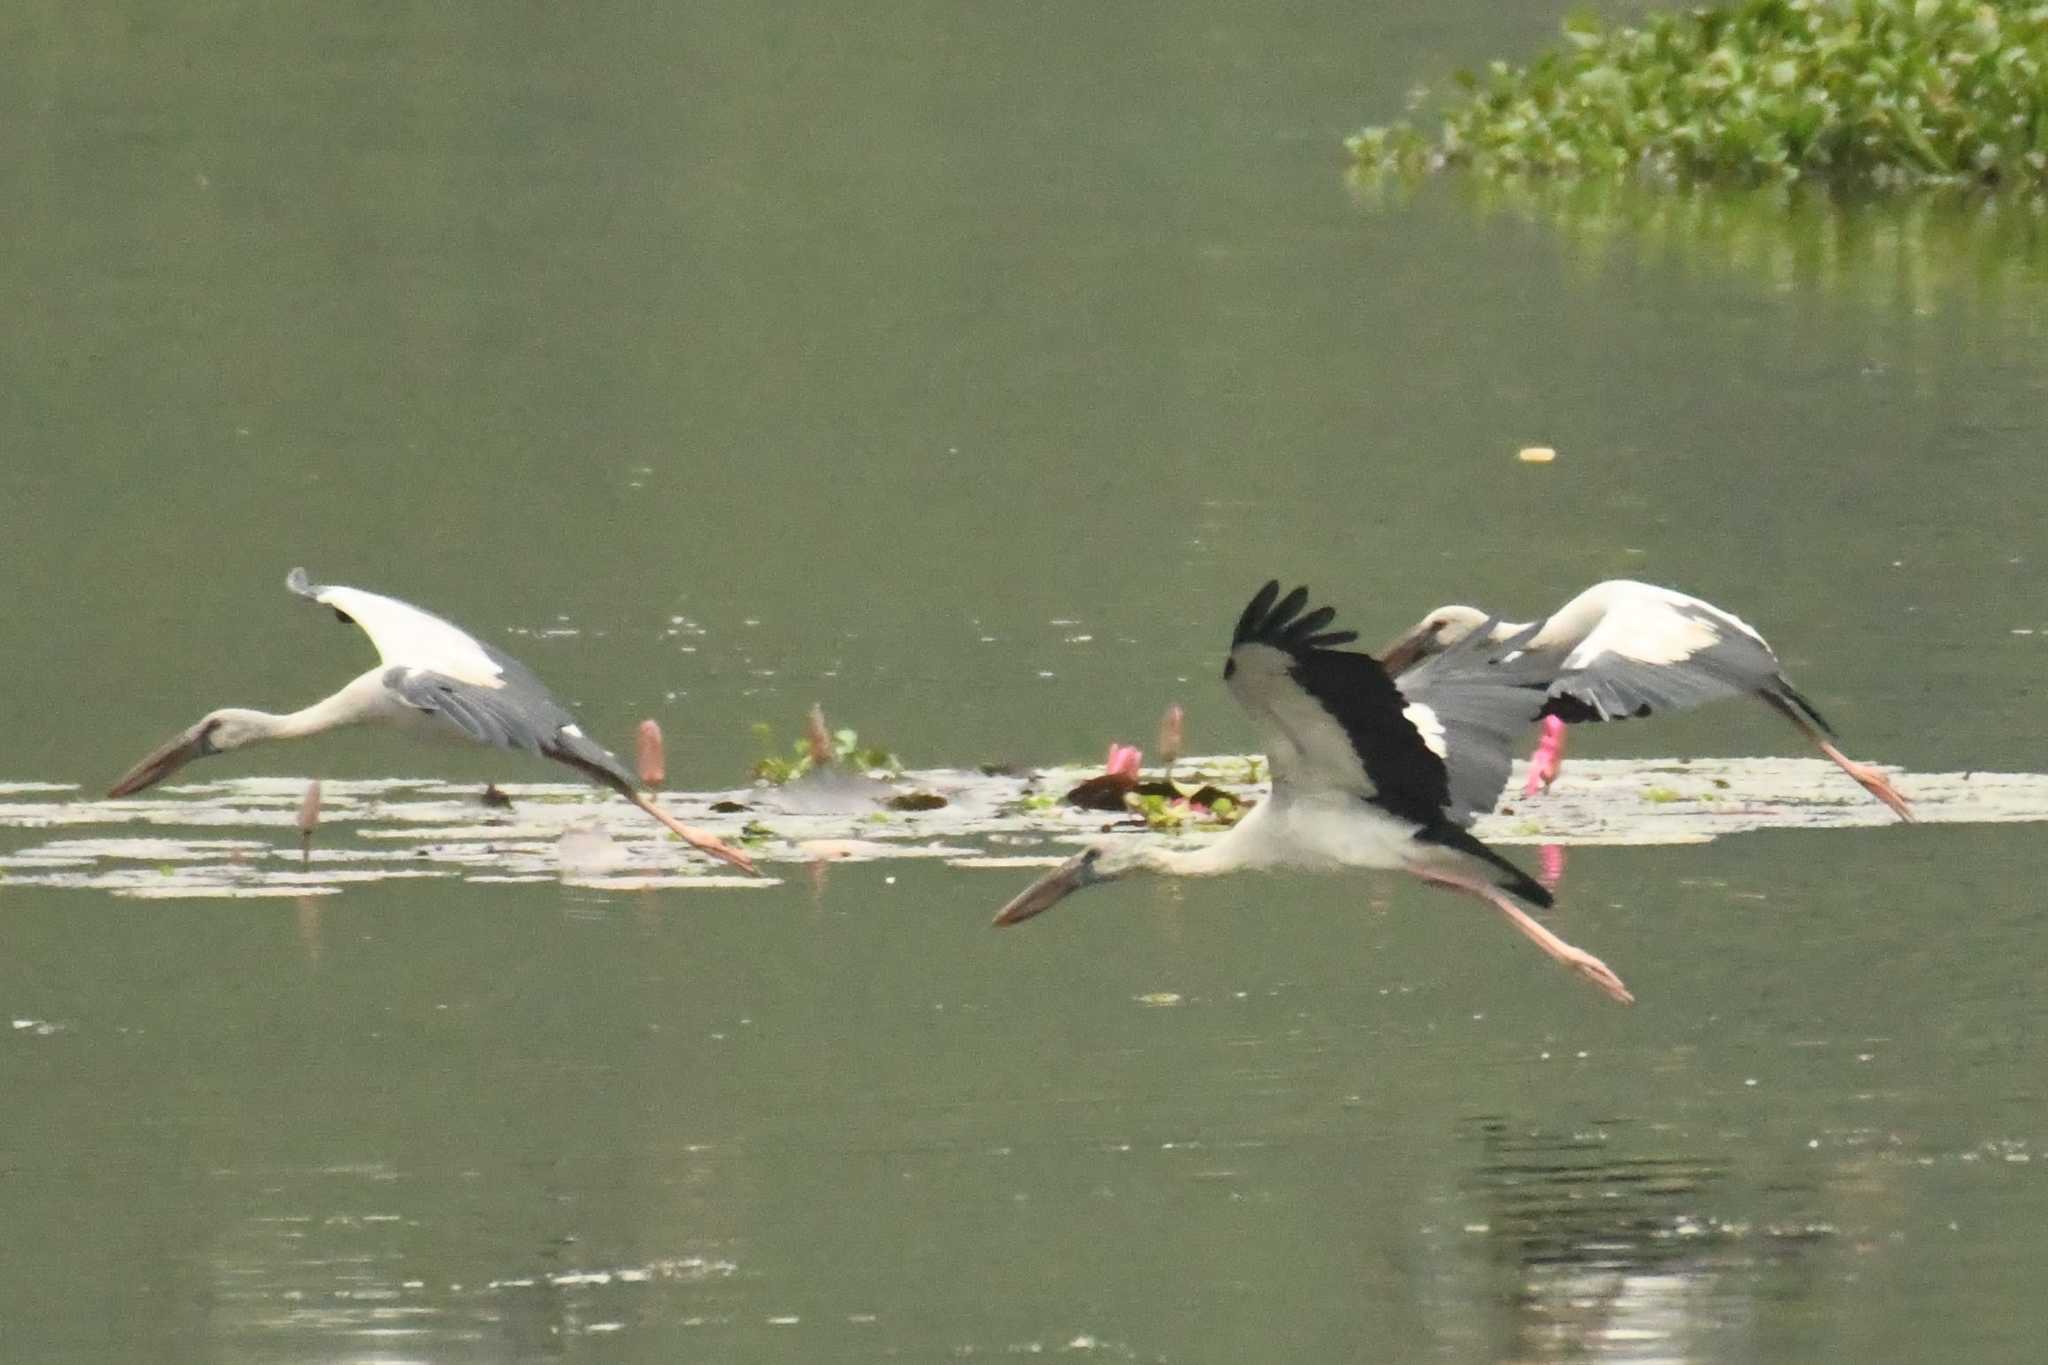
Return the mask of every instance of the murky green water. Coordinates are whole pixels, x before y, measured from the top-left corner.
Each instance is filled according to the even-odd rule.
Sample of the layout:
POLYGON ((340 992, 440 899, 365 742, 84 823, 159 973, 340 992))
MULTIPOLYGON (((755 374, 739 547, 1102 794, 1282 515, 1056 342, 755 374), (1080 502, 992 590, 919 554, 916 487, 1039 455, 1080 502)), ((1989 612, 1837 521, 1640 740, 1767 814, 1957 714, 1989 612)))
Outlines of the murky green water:
MULTIPOLYGON (((96 785, 215 704, 299 705, 368 665, 364 644, 282 592, 290 566, 427 603, 524 656, 607 737, 661 718, 678 788, 736 784, 767 720, 788 737, 811 701, 919 765, 1086 757, 1182 700, 1198 750, 1250 742, 1213 677, 1234 611, 1266 576, 1308 578, 1373 640, 1449 598, 1531 616, 1601 575, 1677 582, 1758 622, 1855 753, 1923 771, 2048 769, 2037 682, 2048 640, 2039 426, 2048 373, 2034 232, 1980 212, 1794 209, 1784 233, 1731 205, 1535 204, 1448 185, 1383 196, 1346 185, 1339 139, 1424 74, 1535 42, 1562 8, 1056 5, 340 9, 30 4, 0 17, 0 486, 2 779, 96 785)), ((1104 890, 1009 934, 985 922, 1021 876, 919 860, 839 866, 747 893, 379 881, 308 901, 146 900, 1 883, 0 1355, 19 1360, 923 1360, 1062 1356, 1143 1361, 2035 1359, 2048 1208, 2037 827, 1971 824, 1754 832, 1702 846, 1575 849, 1556 925, 1624 970, 1643 1003, 1614 1009, 1459 902, 1387 880, 1288 878, 1104 890)), ((232 760, 217 775, 542 777, 484 755, 361 736, 232 760)), ((1584 755, 1798 753, 1767 714, 1736 706, 1579 740, 1584 755)))

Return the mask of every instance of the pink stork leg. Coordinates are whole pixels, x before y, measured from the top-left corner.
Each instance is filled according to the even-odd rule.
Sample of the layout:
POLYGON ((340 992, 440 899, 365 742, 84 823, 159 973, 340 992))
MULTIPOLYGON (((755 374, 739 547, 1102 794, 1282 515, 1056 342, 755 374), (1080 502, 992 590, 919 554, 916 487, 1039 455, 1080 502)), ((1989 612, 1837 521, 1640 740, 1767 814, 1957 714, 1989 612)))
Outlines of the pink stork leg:
POLYGON ((1488 902, 1505 915, 1512 926, 1560 963, 1583 976, 1612 999, 1625 1004, 1634 1004, 1634 998, 1620 978, 1599 959, 1569 944, 1544 927, 1518 906, 1501 889, 1479 880, 1466 878, 1438 870, 1412 869, 1425 880, 1465 892, 1488 902))
POLYGON ((722 860, 751 875, 759 875, 757 869, 747 854, 710 834, 685 824, 663 810, 649 797, 636 792, 628 794, 629 800, 667 827, 692 846, 722 860))
POLYGON ((1565 743, 1565 723, 1556 716, 1543 718, 1540 742, 1529 758, 1529 769, 1523 792, 1524 797, 1536 795, 1540 791, 1547 791, 1561 769, 1561 757, 1565 743))
POLYGON ((1905 822, 1916 822, 1910 804, 1877 767, 1849 759, 1826 736, 1804 717, 1766 693, 1764 698, 1789 719, 1821 752, 1868 792, 1888 807, 1905 822))
POLYGON ((1885 804, 1905 822, 1915 822, 1915 817, 1908 802, 1878 768, 1849 759, 1829 741, 1816 736, 1815 741, 1822 753, 1873 796, 1885 804))

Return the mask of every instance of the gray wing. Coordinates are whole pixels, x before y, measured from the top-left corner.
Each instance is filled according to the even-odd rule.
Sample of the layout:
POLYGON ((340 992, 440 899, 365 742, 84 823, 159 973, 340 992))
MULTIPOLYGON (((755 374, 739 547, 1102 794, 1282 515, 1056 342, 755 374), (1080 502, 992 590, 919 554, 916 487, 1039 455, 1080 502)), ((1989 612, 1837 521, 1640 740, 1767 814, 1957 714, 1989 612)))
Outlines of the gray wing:
POLYGON ((573 765, 587 776, 630 796, 636 791, 633 777, 613 754, 584 735, 571 713, 553 698, 529 672, 508 657, 500 656, 508 668, 505 685, 495 688, 478 686, 429 670, 399 667, 385 671, 382 682, 409 707, 439 716, 473 741, 535 754, 573 765))
POLYGON ((1448 818, 1465 827, 1493 809, 1507 780, 1517 748, 1549 701, 1545 689, 1552 676, 1550 663, 1523 648, 1537 631, 1532 625, 1505 643, 1488 639, 1492 621, 1453 647, 1405 671, 1394 682, 1409 704, 1407 715, 1446 764, 1449 785, 1448 818))
POLYGON ((1553 700, 1548 712, 1568 721, 1613 720, 1693 707, 1726 697, 1771 690, 1780 682, 1778 661, 1765 640, 1741 620, 1702 601, 1660 589, 1655 596, 1642 594, 1615 608, 1562 661, 1548 689, 1553 700))

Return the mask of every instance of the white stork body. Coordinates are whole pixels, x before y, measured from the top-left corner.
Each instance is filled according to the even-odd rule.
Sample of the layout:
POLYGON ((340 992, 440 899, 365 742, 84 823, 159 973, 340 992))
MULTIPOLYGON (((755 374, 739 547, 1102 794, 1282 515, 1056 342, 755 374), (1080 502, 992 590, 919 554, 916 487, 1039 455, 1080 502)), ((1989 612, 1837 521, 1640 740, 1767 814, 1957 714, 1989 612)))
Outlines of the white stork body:
POLYGON ((111 788, 109 796, 124 797, 160 782, 192 760, 262 742, 305 737, 363 723, 389 727, 420 739, 475 742, 532 753, 559 761, 621 794, 696 847, 752 872, 748 857, 713 836, 676 821, 637 789, 629 772, 611 753, 585 736, 573 717, 524 665, 445 620, 398 600, 355 588, 310 583, 303 569, 294 569, 286 581, 290 591, 331 608, 341 621, 362 626, 382 661, 325 699, 285 715, 241 708, 215 710, 141 760, 111 788))
POLYGON ((1753 695, 1781 714, 1853 779, 1904 819, 1912 820, 1911 807, 1880 770, 1847 758, 1834 744, 1832 728, 1785 677, 1774 651, 1758 631, 1730 612, 1675 590, 1628 580, 1611 580, 1591 586, 1535 625, 1501 624, 1472 606, 1438 607, 1387 646, 1381 657, 1397 675, 1484 627, 1496 641, 1533 631, 1520 647, 1527 657, 1548 669, 1545 742, 1532 766, 1531 791, 1555 774, 1563 724, 1617 720, 1688 708, 1727 696, 1753 695))
POLYGON ((1327 606, 1304 614, 1306 588, 1279 599, 1279 584, 1268 583, 1238 621, 1223 676, 1259 731, 1272 774, 1271 795, 1222 837, 1198 850, 1176 850, 1148 840, 1114 839, 1090 846, 1017 895, 997 914, 996 924, 1012 924, 1037 915, 1074 890, 1131 873, 1197 876, 1275 868, 1399 870, 1480 898, 1500 910, 1517 930, 1618 1001, 1633 999, 1618 977, 1598 959, 1565 942, 1539 924, 1523 906, 1549 906, 1549 892, 1464 830, 1477 812, 1491 807, 1510 769, 1509 746, 1545 703, 1541 683, 1531 666, 1511 661, 1517 641, 1499 647, 1484 634, 1418 668, 1397 686, 1373 658, 1332 647, 1356 639, 1351 631, 1324 631, 1334 614, 1327 606))

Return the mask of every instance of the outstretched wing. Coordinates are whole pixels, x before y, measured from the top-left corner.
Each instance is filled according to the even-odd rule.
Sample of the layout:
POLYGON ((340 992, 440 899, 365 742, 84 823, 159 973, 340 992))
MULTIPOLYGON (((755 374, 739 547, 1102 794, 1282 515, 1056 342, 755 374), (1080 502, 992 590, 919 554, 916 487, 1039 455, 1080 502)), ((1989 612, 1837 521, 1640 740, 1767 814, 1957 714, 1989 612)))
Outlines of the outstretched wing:
POLYGON ((633 776, 614 755, 584 735, 573 716, 544 690, 482 687, 430 670, 394 666, 382 675, 384 686, 411 708, 440 717, 473 741, 535 754, 571 764, 588 776, 631 797, 635 791, 633 776))
POLYGON ((637 791, 632 775, 614 755, 582 733, 572 712, 558 702, 535 674, 514 658, 477 639, 450 622, 401 601, 359 589, 311 583, 304 569, 293 569, 286 582, 292 592, 332 608, 340 619, 361 626, 388 667, 381 681, 409 707, 441 717, 467 738, 489 745, 539 754, 571 765, 589 777, 631 797, 637 791))
MULTIPOLYGON (((1721 698, 1772 689, 1780 680, 1778 659, 1759 633, 1735 616, 1689 595, 1642 583, 1619 581, 1594 588, 1606 597, 1599 623, 1563 658, 1549 688, 1553 703, 1547 710, 1569 721, 1610 720, 1685 709, 1721 698)), ((1574 604, 1568 603, 1557 615, 1571 614, 1574 604)))
POLYGON ((397 599, 346 586, 313 584, 303 568, 294 568, 288 576, 287 587, 292 592, 332 608, 342 621, 360 625, 386 665, 431 671, 476 687, 495 688, 506 686, 510 669, 527 670, 446 620, 397 599))
POLYGON ((1447 650, 1405 671, 1395 684, 1408 703, 1409 718, 1441 742, 1449 789, 1447 815, 1462 827, 1492 810, 1507 780, 1515 750, 1548 701, 1545 688, 1551 676, 1549 663, 1524 651, 1537 627, 1527 627, 1504 643, 1490 640, 1491 621, 1447 650))
POLYGON ((1297 588, 1281 599, 1278 582, 1268 582, 1248 605, 1237 623, 1224 673, 1227 686, 1259 730, 1277 792, 1342 792, 1368 800, 1425 827, 1440 822, 1451 799, 1444 734, 1433 718, 1410 715, 1411 704, 1372 657, 1331 647, 1355 640, 1355 632, 1324 630, 1335 614, 1328 606, 1303 614, 1308 589, 1297 588))

